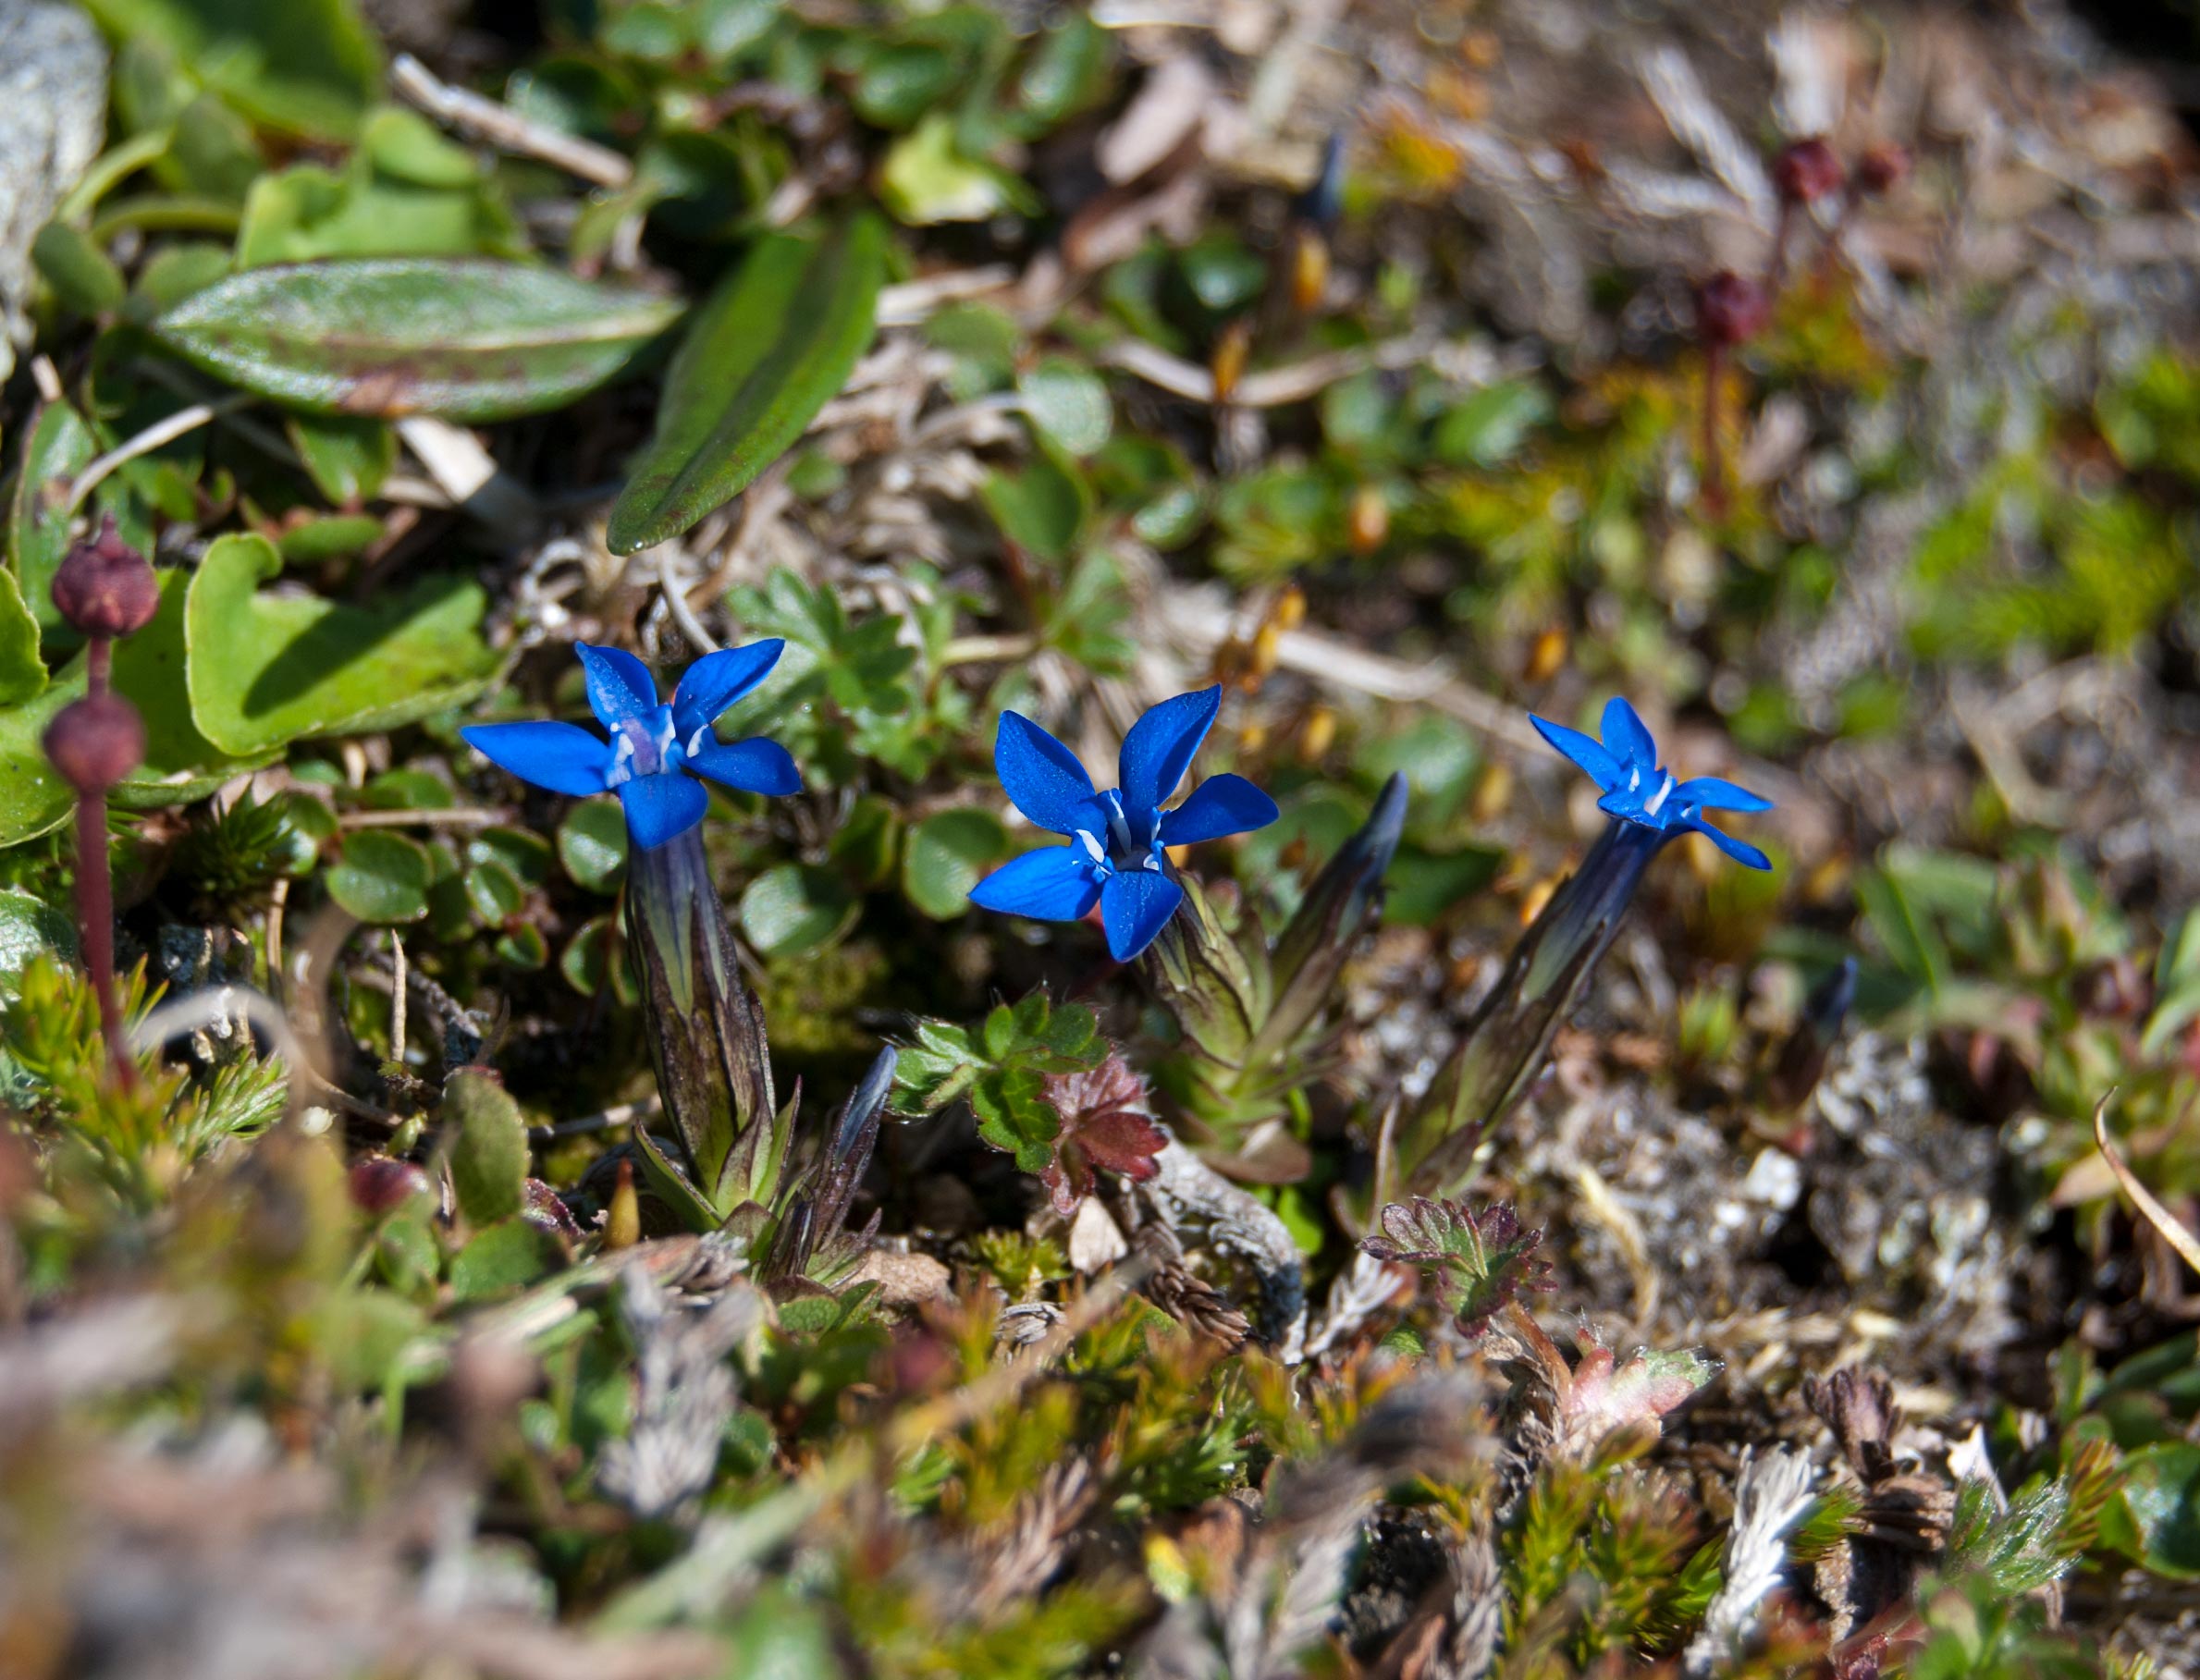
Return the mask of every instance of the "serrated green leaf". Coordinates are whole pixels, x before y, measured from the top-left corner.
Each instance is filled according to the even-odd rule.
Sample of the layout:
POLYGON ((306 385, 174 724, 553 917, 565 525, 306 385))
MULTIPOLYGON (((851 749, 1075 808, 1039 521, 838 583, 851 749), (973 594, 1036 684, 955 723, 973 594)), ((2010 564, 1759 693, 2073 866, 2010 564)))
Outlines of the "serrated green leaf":
POLYGON ((209 742, 234 754, 264 752, 303 737, 393 727, 431 714, 478 693, 498 662, 478 632, 487 598, 479 584, 452 578, 423 580, 387 602, 363 608, 317 597, 260 594, 257 585, 280 574, 281 559, 270 543, 254 533, 217 538, 191 581, 185 631, 191 716, 209 742))
POLYGON ((384 416, 431 413, 475 423, 560 407, 614 376, 680 314, 679 303, 635 288, 585 282, 547 266, 479 258, 384 257, 265 266, 236 274, 195 294, 154 323, 158 340, 218 378, 290 406, 318 412, 384 416))
POLYGON ((826 402, 839 391, 873 335, 877 295, 885 276, 886 229, 876 217, 861 214, 820 239, 768 236, 697 312, 670 368, 654 437, 636 460, 608 519, 608 543, 614 553, 630 553, 676 536, 740 491, 794 442, 826 402))

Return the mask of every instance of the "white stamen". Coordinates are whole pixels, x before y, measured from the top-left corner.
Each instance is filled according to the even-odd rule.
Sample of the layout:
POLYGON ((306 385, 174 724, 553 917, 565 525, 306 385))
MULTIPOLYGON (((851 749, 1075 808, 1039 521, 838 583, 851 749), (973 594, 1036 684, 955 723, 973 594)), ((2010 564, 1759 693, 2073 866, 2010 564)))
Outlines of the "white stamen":
POLYGON ((1080 829, 1075 831, 1075 838, 1082 842, 1093 864, 1104 864, 1106 860, 1105 852, 1095 836, 1090 831, 1080 829))
POLYGON ((1655 816, 1677 783, 1668 769, 1664 774, 1662 781, 1656 791, 1646 802, 1644 809, 1647 815, 1655 816))
POLYGON ((1628 785, 1628 791, 1631 792, 1639 788, 1641 780, 1641 772, 1639 766, 1630 766, 1628 785))

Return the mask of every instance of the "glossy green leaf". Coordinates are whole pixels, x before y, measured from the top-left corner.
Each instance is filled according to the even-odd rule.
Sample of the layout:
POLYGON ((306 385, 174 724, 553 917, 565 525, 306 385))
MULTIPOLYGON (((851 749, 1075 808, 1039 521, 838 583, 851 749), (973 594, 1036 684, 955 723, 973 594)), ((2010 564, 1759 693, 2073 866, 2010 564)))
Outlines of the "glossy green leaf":
POLYGON ((935 919, 947 919, 967 912, 971 889, 1008 853, 1011 845, 1003 824, 993 813, 971 806, 935 813, 912 827, 901 867, 903 891, 919 913, 935 919))
POLYGON ((482 423, 561 406, 615 375, 681 313, 679 303, 633 288, 587 283, 556 269, 489 258, 385 257, 269 266, 237 274, 192 296, 154 323, 154 335, 169 348, 217 377, 280 402, 313 411, 391 416, 421 412, 482 423))
POLYGON ((2122 1461, 2123 1478, 2120 1495, 2108 1511, 2103 1537, 2156 1574, 2186 1580, 2200 1579, 2200 1446, 2187 1441, 2162 1441, 2129 1453, 2122 1461))
POLYGON ((674 537, 740 491, 796 440, 825 403, 839 391, 873 335, 877 295, 885 275, 886 232, 878 218, 859 215, 818 239, 768 236, 696 313, 670 368, 654 437, 632 465, 630 480, 611 509, 607 540, 614 553, 629 553, 674 537))
POLYGON ((48 674, 40 657, 40 629, 36 619, 21 596, 13 572, 0 569, 0 705, 15 705, 33 696, 45 687, 48 674))
POLYGON ((273 546, 255 534, 221 537, 209 547, 191 582, 186 632, 191 717, 209 741, 230 753, 262 752, 306 736, 388 728, 432 714, 478 693, 498 663, 478 632, 487 597, 478 584, 451 578, 425 579, 372 607, 355 607, 321 598, 260 593, 257 585, 278 575, 282 564, 273 546))
POLYGON ((569 876, 582 887, 606 894, 617 891, 627 862, 629 838, 621 805, 615 799, 588 801, 571 807, 557 832, 557 852, 569 876))
POLYGON ((6 553, 23 601, 41 625, 51 631, 62 625, 50 598, 51 581, 69 546, 68 522, 64 510, 68 484, 99 453, 99 444, 90 426, 68 403, 56 401, 39 410, 10 497, 6 553))
POLYGON ((739 902, 744 932, 758 951, 767 956, 791 955, 817 947, 836 937, 853 919, 857 908, 852 892, 836 872, 815 866, 786 863, 767 872, 751 883, 739 902))
POLYGON ((341 861, 327 871, 326 883, 330 895, 344 911, 363 923, 390 924, 418 920, 427 914, 431 867, 425 849, 402 836, 382 829, 363 829, 346 837, 341 861))
POLYGON ((68 916, 28 893, 14 889, 0 889, 0 989, 6 989, 33 956, 48 951, 73 958, 77 945, 76 930, 68 916))
POLYGON ((86 8, 117 42, 144 38, 166 49, 176 61, 241 113, 266 126, 313 139, 349 139, 381 82, 380 53, 353 0, 86 0, 86 8))

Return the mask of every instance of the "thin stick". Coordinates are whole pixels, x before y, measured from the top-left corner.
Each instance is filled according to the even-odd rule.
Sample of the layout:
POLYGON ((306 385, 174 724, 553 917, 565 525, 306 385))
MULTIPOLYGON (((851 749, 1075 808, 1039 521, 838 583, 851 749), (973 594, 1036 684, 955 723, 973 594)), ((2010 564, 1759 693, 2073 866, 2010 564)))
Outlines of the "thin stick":
POLYGON ((391 1061, 401 1070, 405 1060, 407 1018, 407 954, 399 935, 393 929, 391 933, 394 975, 392 991, 391 1061))
POLYGON ((2097 1103, 2094 1119, 2094 1131, 2097 1146, 2121 1187, 2142 1214, 2194 1273, 2200 1274, 2200 1240, 2183 1226, 2137 1178, 2111 1144, 2106 1126, 2106 1112, 2116 1093, 2113 1087, 2097 1103))
POLYGON ((72 484, 64 511, 73 516, 92 489, 127 461, 152 452, 252 400, 245 397, 234 397, 214 403, 197 403, 185 408, 137 434, 114 449, 93 460, 72 484))
POLYGON ((467 132, 504 151, 540 159, 596 185, 612 189, 623 188, 633 179, 633 166, 623 154, 589 141, 548 129, 492 100, 443 82, 410 54, 399 54, 391 66, 390 80, 397 92, 445 125, 467 132))
POLYGON ((719 651, 720 644, 705 629, 690 606, 684 589, 678 585, 671 575, 672 564, 669 558, 658 565, 659 594, 670 616, 685 639, 699 655, 719 651))
POLYGON ((126 1089, 134 1082, 134 1068, 127 1050, 115 982, 112 893, 108 869, 105 796, 104 792, 80 794, 76 809, 77 892, 85 962, 94 982, 103 1037, 114 1079, 126 1089))
POLYGON ((482 808, 456 807, 399 810, 375 810, 345 812, 337 818, 339 827, 348 829, 415 826, 462 828, 490 827, 508 820, 508 813, 482 808))
POLYGON ((661 1099, 655 1096, 636 1101, 614 1106, 597 1113, 549 1125, 530 1128, 530 1138, 538 1143, 584 1135, 645 1122, 661 1111, 661 1099))

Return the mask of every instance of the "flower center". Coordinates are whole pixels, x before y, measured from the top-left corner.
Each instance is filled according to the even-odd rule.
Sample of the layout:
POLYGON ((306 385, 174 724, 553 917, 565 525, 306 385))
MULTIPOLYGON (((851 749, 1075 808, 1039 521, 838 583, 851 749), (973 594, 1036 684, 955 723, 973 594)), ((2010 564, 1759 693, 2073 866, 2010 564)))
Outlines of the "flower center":
POLYGON ((639 776, 658 774, 677 768, 683 755, 677 741, 670 705, 660 705, 641 717, 625 720, 613 727, 613 758, 606 777, 607 788, 616 788, 639 776))

